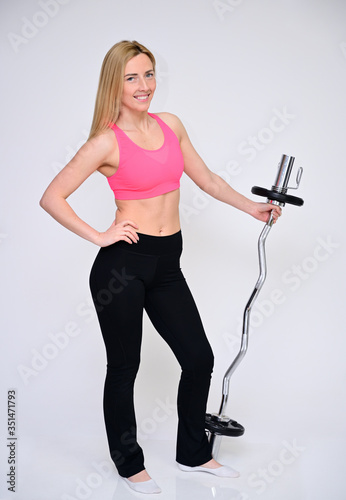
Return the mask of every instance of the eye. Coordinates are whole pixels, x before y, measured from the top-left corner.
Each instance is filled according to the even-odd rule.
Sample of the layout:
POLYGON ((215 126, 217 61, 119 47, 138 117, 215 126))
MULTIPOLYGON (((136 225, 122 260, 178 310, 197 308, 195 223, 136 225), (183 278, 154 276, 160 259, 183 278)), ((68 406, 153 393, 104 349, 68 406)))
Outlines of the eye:
POLYGON ((149 72, 151 73, 147 73, 146 77, 147 75, 147 78, 153 78, 155 76, 154 73, 155 72, 149 72))
POLYGON ((125 79, 127 80, 125 81, 130 82, 132 82, 136 79, 133 77, 129 77, 125 79))

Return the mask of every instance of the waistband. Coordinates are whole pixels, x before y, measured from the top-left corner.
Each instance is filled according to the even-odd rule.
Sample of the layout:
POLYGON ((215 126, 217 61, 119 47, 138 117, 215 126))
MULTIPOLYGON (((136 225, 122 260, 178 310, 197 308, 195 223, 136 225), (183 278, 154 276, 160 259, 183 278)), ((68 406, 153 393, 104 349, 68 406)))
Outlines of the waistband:
POLYGON ((115 247, 120 248, 133 253, 138 253, 152 255, 159 255, 173 253, 181 251, 182 247, 182 234, 180 229, 178 232, 171 235, 163 236, 154 236, 141 233, 137 233, 139 237, 139 242, 130 244, 122 240, 114 244, 115 247))

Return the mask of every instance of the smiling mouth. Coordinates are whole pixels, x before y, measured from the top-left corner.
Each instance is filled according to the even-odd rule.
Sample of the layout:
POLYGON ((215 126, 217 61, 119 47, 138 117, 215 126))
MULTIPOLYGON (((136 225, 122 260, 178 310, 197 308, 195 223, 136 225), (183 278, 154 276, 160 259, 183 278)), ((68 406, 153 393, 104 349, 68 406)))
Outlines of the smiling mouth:
POLYGON ((142 95, 134 96, 135 99, 142 102, 147 101, 149 98, 150 94, 145 94, 147 95, 142 95))

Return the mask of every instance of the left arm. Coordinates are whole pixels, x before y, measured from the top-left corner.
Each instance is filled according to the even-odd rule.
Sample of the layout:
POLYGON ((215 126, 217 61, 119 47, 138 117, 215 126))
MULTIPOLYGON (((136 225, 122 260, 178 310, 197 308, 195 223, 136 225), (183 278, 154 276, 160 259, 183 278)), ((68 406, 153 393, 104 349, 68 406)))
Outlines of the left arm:
POLYGON ((232 206, 264 222, 268 222, 271 212, 273 212, 273 218, 275 223, 281 214, 281 209, 279 206, 267 203, 259 203, 252 201, 235 190, 218 175, 210 170, 195 150, 181 121, 174 115, 166 113, 162 113, 162 117, 178 136, 185 163, 184 171, 196 184, 202 190, 216 199, 232 206))

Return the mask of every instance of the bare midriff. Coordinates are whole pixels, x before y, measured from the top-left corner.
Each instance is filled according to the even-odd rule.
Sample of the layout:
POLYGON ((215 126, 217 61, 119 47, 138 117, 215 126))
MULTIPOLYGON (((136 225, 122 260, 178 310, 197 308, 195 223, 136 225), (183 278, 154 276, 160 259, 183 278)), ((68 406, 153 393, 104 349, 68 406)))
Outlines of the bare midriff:
POLYGON ((116 200, 117 209, 115 222, 118 223, 128 220, 132 221, 139 227, 135 229, 139 233, 157 236, 166 236, 174 234, 180 230, 179 207, 179 201, 180 195, 179 188, 175 190, 152 198, 137 200, 116 200))

